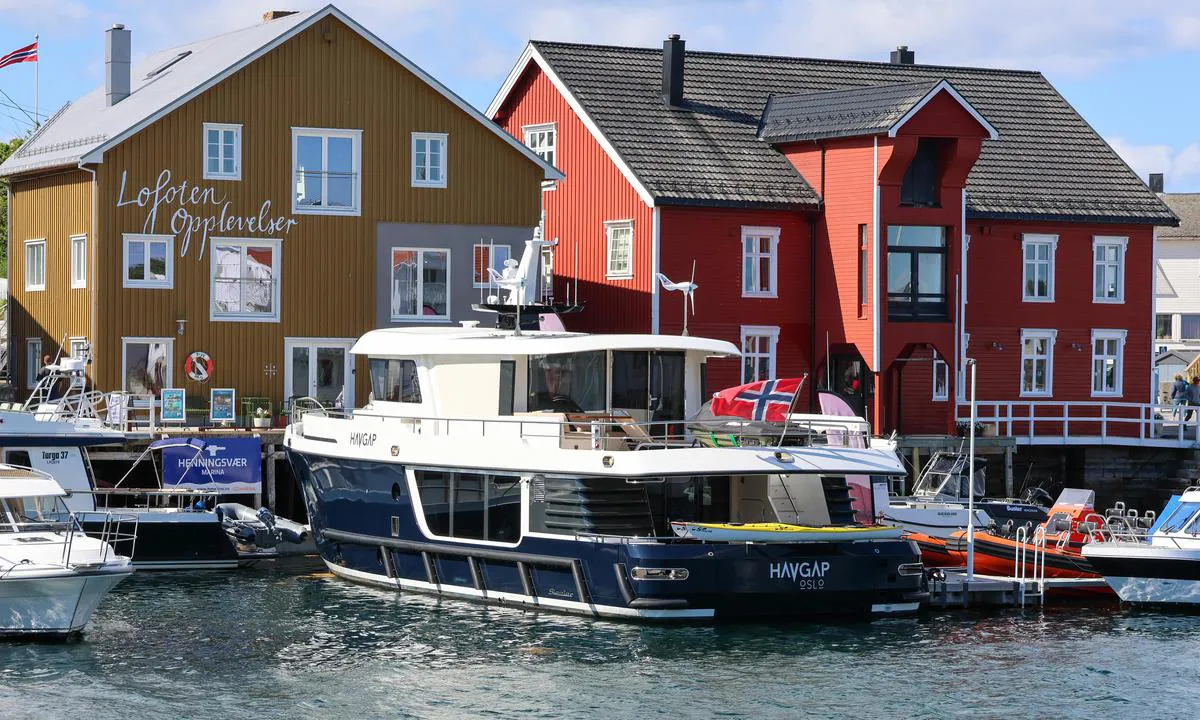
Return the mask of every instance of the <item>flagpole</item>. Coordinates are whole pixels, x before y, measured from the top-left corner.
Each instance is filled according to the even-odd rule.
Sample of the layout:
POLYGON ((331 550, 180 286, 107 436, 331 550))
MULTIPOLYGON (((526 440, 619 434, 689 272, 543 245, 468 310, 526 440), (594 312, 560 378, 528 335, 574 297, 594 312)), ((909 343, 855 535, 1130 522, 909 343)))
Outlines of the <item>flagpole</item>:
MULTIPOLYGON (((40 53, 37 60, 35 60, 35 130, 40 127, 40 53)), ((39 35, 35 33, 35 52, 40 52, 39 35)))
POLYGON ((790 421, 790 416, 796 400, 800 394, 805 384, 809 374, 806 371, 802 376, 801 380, 789 404, 788 412, 785 416, 785 424, 776 449, 782 448, 786 435, 787 428, 790 421))

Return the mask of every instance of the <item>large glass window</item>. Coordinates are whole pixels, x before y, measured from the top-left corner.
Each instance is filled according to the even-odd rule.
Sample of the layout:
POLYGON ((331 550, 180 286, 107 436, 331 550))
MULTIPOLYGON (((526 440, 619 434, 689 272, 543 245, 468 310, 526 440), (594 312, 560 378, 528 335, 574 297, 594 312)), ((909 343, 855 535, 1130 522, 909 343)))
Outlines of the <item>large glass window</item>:
POLYGON ((214 241, 212 248, 212 282, 211 291, 213 319, 274 320, 279 319, 279 264, 280 246, 278 241, 230 241, 222 239, 214 241))
POLYGON ((906 321, 944 321, 948 318, 947 283, 947 252, 945 228, 934 226, 888 226, 888 319, 906 321))
POLYGON ((123 238, 123 287, 158 288, 173 288, 173 236, 159 235, 125 234, 123 238))
POLYGON ((26 241, 24 246, 25 250, 25 280, 24 287, 26 291, 40 291, 46 289, 46 241, 44 240, 26 241))
POLYGON ((939 205, 939 197, 941 170, 941 160, 946 141, 940 138, 919 138, 916 152, 903 177, 900 194, 900 201, 902 205, 935 207, 939 205))
POLYGON ((163 387, 171 387, 173 339, 168 338, 122 338, 123 361, 122 389, 135 394, 158 394, 163 387))
POLYGON ((607 276, 613 278, 627 278, 632 277, 632 221, 606 222, 605 227, 607 242, 607 276))
POLYGON ((1057 236, 1028 234, 1023 237, 1023 300, 1029 302, 1054 300, 1054 258, 1057 241, 1057 236))
POLYGON ((776 378, 776 350, 780 328, 771 326, 742 326, 741 341, 743 358, 742 367, 742 382, 747 383, 776 378))
POLYGON ((1094 281, 1093 302, 1123 303, 1123 264, 1127 237, 1108 237, 1098 236, 1093 239, 1094 255, 1093 277, 1094 281))
POLYGON ((1092 396, 1120 396, 1122 392, 1122 379, 1123 347, 1127 332, 1123 330, 1093 330, 1092 337, 1092 396))
POLYGON ((293 213, 358 215, 359 211, 361 180, 361 130, 334 130, 293 128, 293 176, 295 180, 295 191, 293 195, 293 213))
POLYGON ((205 123, 203 127, 204 137, 204 179, 215 179, 236 180, 240 179, 241 135, 241 125, 229 124, 205 123))
POLYGON ((443 320, 449 318, 449 251, 438 249, 410 248, 392 248, 391 289, 391 319, 395 321, 408 320, 443 320))
POLYGON ((742 227, 742 297, 776 297, 777 291, 779 228, 767 227, 742 227))
POLYGON ((1200 314, 1180 314, 1180 340, 1200 340, 1200 314))
POLYGON ((1022 330, 1021 381, 1020 396, 1052 396, 1052 380, 1053 348, 1056 334, 1055 330, 1022 330))
POLYGON ((371 358, 368 363, 371 378, 373 398, 379 401, 413 403, 421 403, 422 399, 415 361, 410 359, 387 359, 371 358))
POLYGON ((639 421, 672 421, 684 419, 684 382, 685 354, 681 352, 637 351, 613 351, 612 356, 612 409, 629 411, 639 421))
POLYGON ((517 542, 520 538, 521 498, 520 477, 510 476, 416 470, 415 475, 424 518, 430 533, 435 536, 451 537, 509 543, 517 542))
POLYGON ((528 411, 546 410, 560 412, 603 411, 607 406, 607 386, 606 353, 602 351, 529 356, 529 390, 528 411))
POLYGON ((447 142, 447 135, 443 133, 412 133, 412 155, 413 159, 412 182, 413 187, 426 187, 445 188, 447 184, 447 168, 446 164, 447 142))

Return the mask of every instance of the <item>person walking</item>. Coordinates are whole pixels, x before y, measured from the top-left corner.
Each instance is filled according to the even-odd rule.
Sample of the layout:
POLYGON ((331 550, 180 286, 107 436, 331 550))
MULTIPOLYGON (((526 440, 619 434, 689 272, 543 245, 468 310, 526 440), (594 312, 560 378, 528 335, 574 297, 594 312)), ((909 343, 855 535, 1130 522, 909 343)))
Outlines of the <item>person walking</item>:
POLYGON ((1184 418, 1185 422, 1190 420, 1195 411, 1195 407, 1200 406, 1200 376, 1193 376, 1190 384, 1187 390, 1187 401, 1188 409, 1184 418))
POLYGON ((1183 408, 1187 405, 1189 385, 1182 374, 1176 374, 1172 386, 1170 394, 1170 402, 1175 408, 1174 416, 1177 422, 1181 420, 1184 412, 1183 408))

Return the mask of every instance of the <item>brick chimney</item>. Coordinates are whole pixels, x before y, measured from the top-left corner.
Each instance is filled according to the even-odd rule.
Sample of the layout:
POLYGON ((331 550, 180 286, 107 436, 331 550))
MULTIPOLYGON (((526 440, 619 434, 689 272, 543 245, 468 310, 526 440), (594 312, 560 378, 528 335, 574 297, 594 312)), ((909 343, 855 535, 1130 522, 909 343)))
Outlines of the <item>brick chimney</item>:
POLYGON ((907 45, 902 45, 890 52, 890 64, 911 65, 915 64, 915 52, 910 50, 907 45))
POLYGON ((122 24, 114 24, 106 33, 105 82, 105 91, 106 106, 112 106, 129 96, 131 89, 131 32, 122 24))
POLYGON ((262 14, 262 22, 264 23, 279 19, 296 13, 298 11, 284 10, 270 10, 272 11, 267 11, 262 14))
POLYGON ((684 79, 684 65, 685 43, 678 34, 670 34, 663 44, 662 93, 663 100, 670 106, 677 107, 682 104, 684 79))
POLYGON ((1149 180, 1148 184, 1151 191, 1160 194, 1164 192, 1164 173, 1149 173, 1149 180))

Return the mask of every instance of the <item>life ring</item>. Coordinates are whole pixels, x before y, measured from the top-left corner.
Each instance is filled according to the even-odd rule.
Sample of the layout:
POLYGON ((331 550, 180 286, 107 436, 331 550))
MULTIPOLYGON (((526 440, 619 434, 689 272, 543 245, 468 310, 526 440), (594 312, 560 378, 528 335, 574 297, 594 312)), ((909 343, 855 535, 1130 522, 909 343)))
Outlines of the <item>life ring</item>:
POLYGON ((184 365, 185 374, 190 379, 196 382, 206 382, 211 378, 213 370, 213 363, 210 357, 205 352, 197 351, 190 354, 187 358, 184 365))

